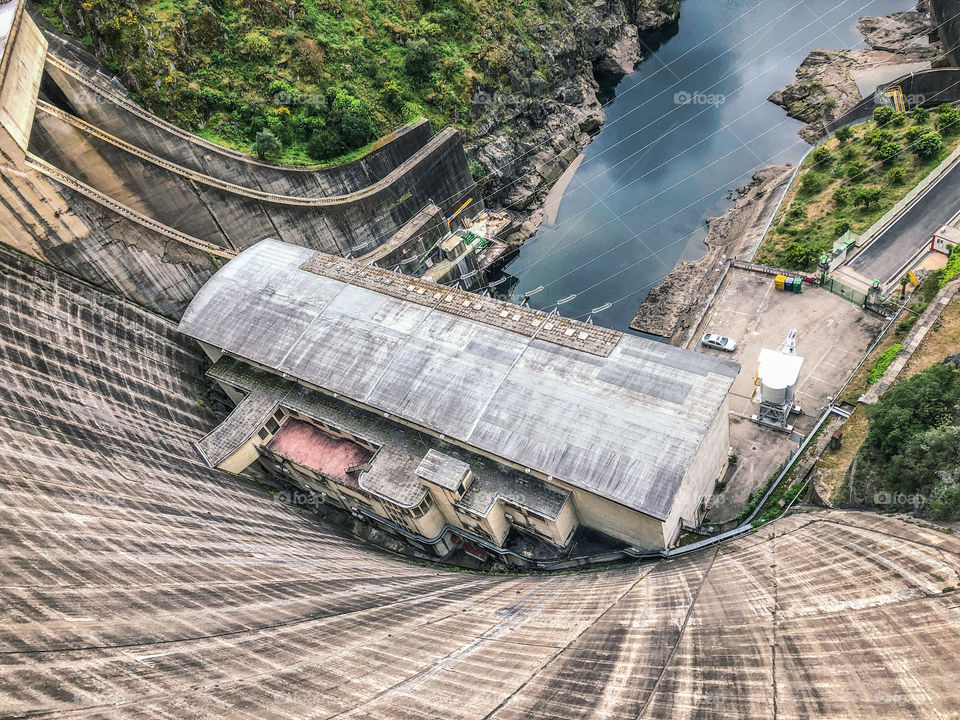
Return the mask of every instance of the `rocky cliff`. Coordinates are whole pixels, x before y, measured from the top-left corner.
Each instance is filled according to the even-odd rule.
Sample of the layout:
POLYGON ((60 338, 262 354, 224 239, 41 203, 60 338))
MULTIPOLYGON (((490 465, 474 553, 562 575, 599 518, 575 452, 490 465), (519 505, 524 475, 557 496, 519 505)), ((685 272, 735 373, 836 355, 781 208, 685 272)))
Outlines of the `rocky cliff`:
MULTIPOLYGON (((537 27, 534 32, 554 39, 549 54, 554 79, 547 83, 534 66, 520 66, 511 71, 509 87, 488 89, 477 94, 470 109, 472 121, 467 153, 483 170, 485 192, 493 194, 488 204, 500 205, 522 218, 540 206, 549 189, 602 125, 605 116, 598 94, 628 73, 675 23, 680 13, 678 0, 598 0, 574 9, 570 23, 563 28, 537 27)), ((535 212, 533 221, 524 223, 514 239, 523 239, 536 230, 539 214, 535 212)))

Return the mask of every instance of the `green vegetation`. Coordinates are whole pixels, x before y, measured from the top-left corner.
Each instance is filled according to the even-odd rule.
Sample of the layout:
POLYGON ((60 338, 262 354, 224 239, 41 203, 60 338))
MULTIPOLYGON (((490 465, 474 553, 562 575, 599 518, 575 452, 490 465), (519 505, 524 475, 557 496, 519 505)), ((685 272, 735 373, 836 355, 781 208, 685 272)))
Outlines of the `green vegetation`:
POLYGON ((942 288, 949 282, 960 274, 960 246, 954 246, 951 250, 946 266, 938 271, 937 280, 937 285, 938 289, 942 288))
POLYGON ((506 85, 511 73, 548 85, 557 63, 549 54, 569 34, 572 9, 556 0, 402 0, 395 2, 364 0, 149 0, 135 5, 122 0, 38 0, 39 9, 50 21, 109 54, 104 59, 137 93, 139 101, 165 119, 222 145, 285 163, 318 165, 350 160, 368 151, 375 138, 426 115, 436 126, 463 123, 462 113, 476 92, 506 85), (269 131, 281 146, 277 151, 265 131, 269 131))
POLYGON ((960 372, 955 363, 949 359, 897 384, 869 411, 869 431, 857 457, 857 473, 861 481, 865 479, 870 487, 892 493, 907 493, 916 498, 918 494, 925 499, 909 503, 916 509, 928 508, 935 518, 960 517, 960 425, 958 425, 958 405, 960 401, 960 372))
POLYGON ((798 172, 798 181, 791 190, 757 256, 759 262, 807 272, 815 268, 821 255, 829 252, 838 238, 848 231, 858 234, 865 231, 914 187, 960 144, 960 113, 950 105, 942 105, 933 116, 921 107, 912 111, 909 117, 886 106, 875 108, 872 121, 842 128, 807 156, 798 172))
POLYGON ((883 351, 877 358, 867 376, 867 384, 875 384, 882 376, 899 353, 902 347, 899 343, 895 343, 883 351))

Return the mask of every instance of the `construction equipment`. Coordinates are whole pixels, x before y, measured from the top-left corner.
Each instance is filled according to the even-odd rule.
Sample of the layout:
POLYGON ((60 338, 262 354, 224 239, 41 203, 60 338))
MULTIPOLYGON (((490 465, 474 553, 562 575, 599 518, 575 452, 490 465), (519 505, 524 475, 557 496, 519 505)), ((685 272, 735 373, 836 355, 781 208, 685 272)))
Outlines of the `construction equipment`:
POLYGON ((900 86, 893 86, 895 87, 885 89, 883 95, 890 98, 895 111, 900 112, 906 112, 905 100, 902 90, 900 86))

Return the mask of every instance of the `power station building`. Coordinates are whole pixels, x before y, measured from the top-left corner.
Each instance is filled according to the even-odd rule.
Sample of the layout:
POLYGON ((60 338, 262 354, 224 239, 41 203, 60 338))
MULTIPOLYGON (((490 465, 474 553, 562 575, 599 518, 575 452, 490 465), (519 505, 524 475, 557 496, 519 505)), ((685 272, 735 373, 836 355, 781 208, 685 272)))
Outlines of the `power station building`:
POLYGON ((531 537, 562 554, 580 528, 589 528, 641 551, 671 546, 685 527, 697 526, 729 455, 727 393, 740 367, 731 362, 432 283, 274 240, 263 240, 226 264, 197 294, 181 320, 180 331, 197 340, 215 364, 209 373, 237 404, 225 421, 196 444, 208 465, 240 473, 257 460, 333 506, 365 518, 418 547, 444 556, 463 545, 503 554, 513 536, 531 537))

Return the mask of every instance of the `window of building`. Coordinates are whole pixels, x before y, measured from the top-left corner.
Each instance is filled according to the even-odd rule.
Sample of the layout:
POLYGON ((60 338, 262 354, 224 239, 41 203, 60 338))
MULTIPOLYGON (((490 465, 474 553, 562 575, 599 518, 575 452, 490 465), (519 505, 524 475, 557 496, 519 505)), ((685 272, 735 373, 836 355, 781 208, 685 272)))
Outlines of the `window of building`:
POLYGON ((265 428, 261 428, 258 433, 258 436, 261 440, 266 441, 269 436, 268 432, 265 428))
POLYGON ((267 430, 272 434, 277 432, 279 428, 279 424, 272 418, 267 420, 266 426, 267 430))
POLYGON ((273 417, 278 423, 282 421, 285 415, 285 414, 282 408, 278 408, 273 417))
POLYGON ((419 518, 424 516, 430 509, 433 503, 432 498, 430 494, 426 494, 423 500, 418 505, 411 509, 411 513, 414 518, 419 518))

